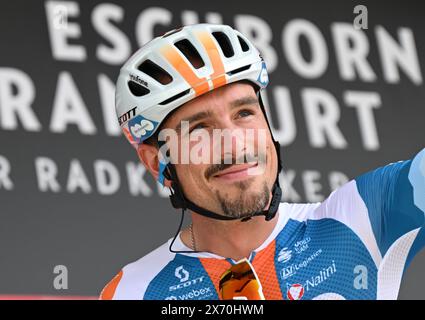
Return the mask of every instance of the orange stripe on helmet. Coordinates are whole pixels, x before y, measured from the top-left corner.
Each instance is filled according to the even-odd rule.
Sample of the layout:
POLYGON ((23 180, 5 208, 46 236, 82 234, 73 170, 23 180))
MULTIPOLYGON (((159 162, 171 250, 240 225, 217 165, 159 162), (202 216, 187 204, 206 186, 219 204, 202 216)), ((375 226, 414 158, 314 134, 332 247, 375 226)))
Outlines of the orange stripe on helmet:
POLYGON ((214 72, 211 76, 214 88, 217 88, 226 84, 225 69, 218 49, 210 34, 204 31, 202 32, 196 32, 196 36, 203 45, 208 55, 212 65, 214 72))
POLYGON ((209 91, 209 85, 205 78, 198 78, 191 68, 187 63, 181 56, 177 50, 172 46, 166 46, 161 49, 162 54, 169 62, 182 76, 189 84, 195 91, 197 97, 198 96, 208 91, 209 91))

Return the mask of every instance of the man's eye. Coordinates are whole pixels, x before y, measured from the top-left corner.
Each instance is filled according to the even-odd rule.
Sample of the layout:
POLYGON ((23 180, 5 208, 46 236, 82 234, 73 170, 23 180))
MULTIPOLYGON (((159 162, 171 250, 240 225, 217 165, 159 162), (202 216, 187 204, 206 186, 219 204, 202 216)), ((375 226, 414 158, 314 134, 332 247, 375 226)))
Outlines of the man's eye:
POLYGON ((192 127, 189 131, 190 132, 194 131, 195 130, 202 129, 206 127, 205 124, 201 123, 198 124, 192 127))
POLYGON ((245 117, 255 114, 251 111, 249 110, 242 110, 238 112, 238 115, 241 117, 245 117))

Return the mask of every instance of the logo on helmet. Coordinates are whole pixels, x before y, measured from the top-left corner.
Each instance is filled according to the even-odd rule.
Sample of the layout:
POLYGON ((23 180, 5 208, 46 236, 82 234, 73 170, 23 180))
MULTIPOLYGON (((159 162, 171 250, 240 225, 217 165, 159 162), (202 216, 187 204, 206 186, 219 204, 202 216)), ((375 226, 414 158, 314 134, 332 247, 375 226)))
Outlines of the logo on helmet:
POLYGON ((261 71, 257 80, 259 82, 264 86, 266 86, 268 84, 269 80, 268 73, 267 71, 265 62, 263 62, 261 71))
POLYGON ((132 117, 135 116, 136 112, 137 106, 136 106, 125 113, 119 117, 118 116, 118 121, 120 125, 121 125, 127 121, 132 117))
POLYGON ((147 87, 148 87, 148 82, 136 75, 130 74, 129 77, 130 75, 130 80, 131 80, 147 87))
POLYGON ((156 127, 158 123, 154 121, 149 120, 145 118, 140 115, 139 115, 134 118, 130 120, 128 126, 129 126, 129 130, 132 136, 137 143, 141 143, 141 142, 149 137, 156 127))

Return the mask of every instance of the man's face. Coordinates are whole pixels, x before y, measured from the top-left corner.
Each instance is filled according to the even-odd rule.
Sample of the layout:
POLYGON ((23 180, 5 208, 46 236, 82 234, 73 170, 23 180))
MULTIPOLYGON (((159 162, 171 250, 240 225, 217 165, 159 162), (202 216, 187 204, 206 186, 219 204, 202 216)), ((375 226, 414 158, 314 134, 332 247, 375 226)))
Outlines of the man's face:
POLYGON ((217 89, 192 100, 176 110, 164 124, 163 129, 177 129, 178 138, 187 138, 188 144, 180 143, 176 146, 170 146, 179 152, 178 160, 175 166, 178 177, 186 197, 196 204, 209 210, 228 216, 241 218, 262 210, 269 204, 271 192, 277 171, 277 154, 265 118, 260 108, 258 99, 253 87, 246 83, 233 83, 217 89), (191 157, 189 163, 183 163, 182 151, 190 155, 203 153, 203 159, 209 160, 194 164, 191 157), (223 130, 227 131, 227 138, 216 134, 223 130), (184 127, 189 131, 182 130, 183 121, 188 121, 184 127), (211 138, 201 140, 202 135, 211 138), (194 136, 201 137, 191 141, 194 136))

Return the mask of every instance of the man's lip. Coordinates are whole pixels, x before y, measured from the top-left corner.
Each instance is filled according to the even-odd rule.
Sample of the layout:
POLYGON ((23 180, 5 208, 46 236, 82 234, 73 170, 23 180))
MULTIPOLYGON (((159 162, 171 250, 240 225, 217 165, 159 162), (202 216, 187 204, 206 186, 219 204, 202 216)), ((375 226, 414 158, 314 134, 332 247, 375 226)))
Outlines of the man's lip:
POLYGON ((213 177, 218 177, 223 176, 227 174, 239 172, 241 172, 257 165, 257 162, 253 163, 244 163, 246 164, 235 165, 229 168, 219 172, 213 175, 213 177))

